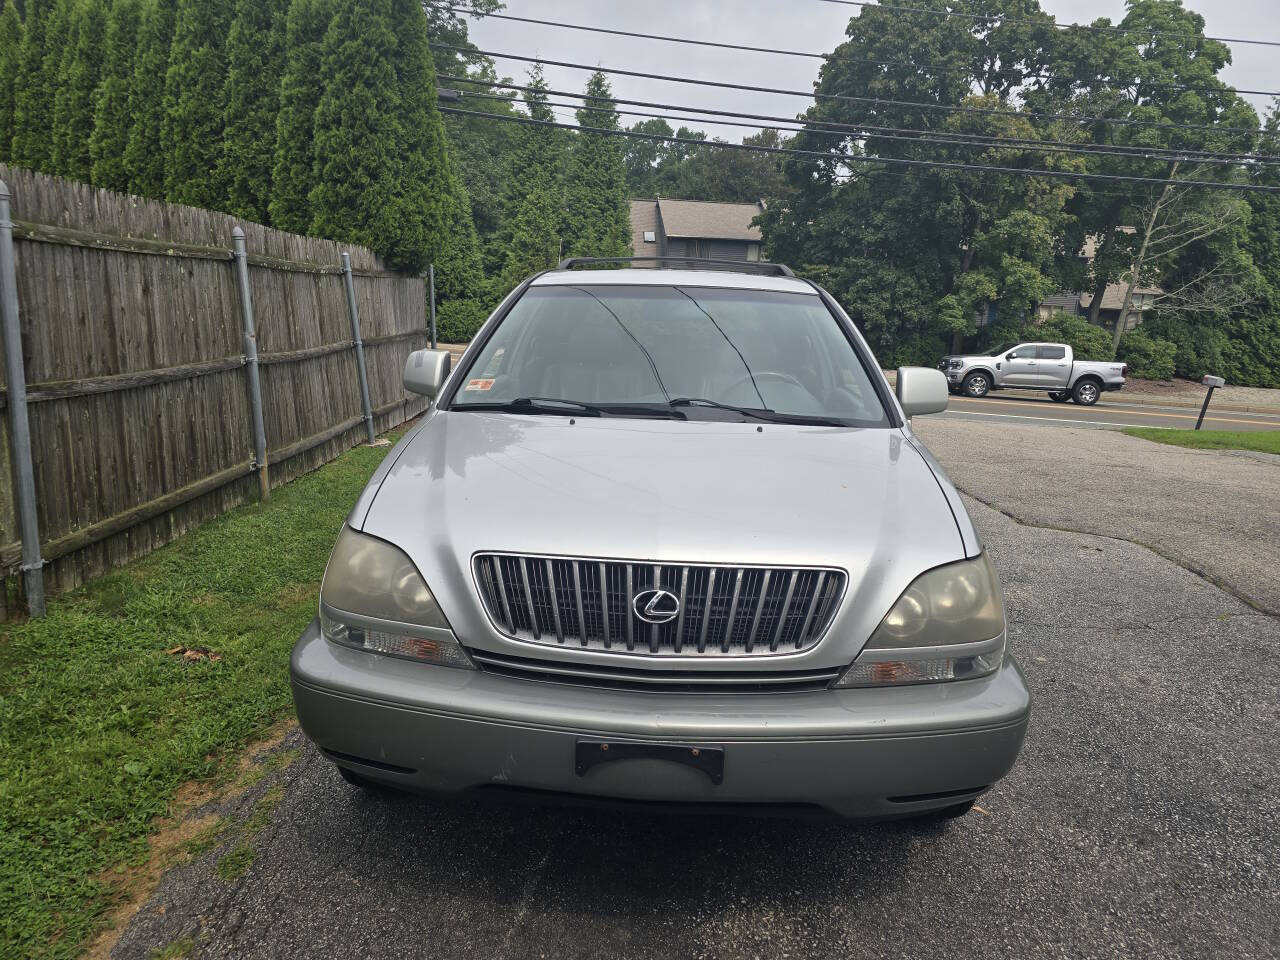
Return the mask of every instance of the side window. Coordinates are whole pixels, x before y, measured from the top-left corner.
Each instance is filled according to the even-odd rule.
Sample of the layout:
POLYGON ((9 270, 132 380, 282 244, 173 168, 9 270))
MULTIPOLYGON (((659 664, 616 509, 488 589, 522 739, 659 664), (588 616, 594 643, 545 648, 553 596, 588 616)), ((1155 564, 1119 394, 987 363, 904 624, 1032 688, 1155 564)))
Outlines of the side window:
POLYGON ((1064 346, 1042 345, 1038 349, 1038 358, 1044 360, 1060 360, 1065 359, 1066 351, 1064 346))

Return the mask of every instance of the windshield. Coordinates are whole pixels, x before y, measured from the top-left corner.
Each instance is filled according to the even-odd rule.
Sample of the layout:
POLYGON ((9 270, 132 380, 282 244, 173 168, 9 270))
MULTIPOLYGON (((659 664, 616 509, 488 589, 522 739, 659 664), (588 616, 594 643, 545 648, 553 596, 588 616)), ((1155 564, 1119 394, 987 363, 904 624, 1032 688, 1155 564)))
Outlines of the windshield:
POLYGON ((748 290, 583 284, 529 288, 462 376, 450 410, 509 408, 516 412, 574 414, 574 407, 603 415, 670 416, 683 419, 766 419, 859 426, 889 426, 889 420, 867 374, 834 317, 817 295, 748 290))

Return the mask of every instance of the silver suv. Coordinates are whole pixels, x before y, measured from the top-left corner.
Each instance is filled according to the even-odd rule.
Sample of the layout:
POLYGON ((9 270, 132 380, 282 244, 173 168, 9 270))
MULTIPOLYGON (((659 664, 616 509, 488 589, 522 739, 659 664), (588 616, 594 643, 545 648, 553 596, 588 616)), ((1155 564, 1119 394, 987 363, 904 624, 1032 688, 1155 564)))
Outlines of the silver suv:
POLYGON ((958 815, 1012 767, 1028 727, 1029 697, 1020 669, 1005 649, 1005 618, 998 579, 952 484, 910 429, 908 417, 945 409, 948 383, 937 369, 902 368, 894 395, 860 334, 829 294, 783 268, 583 270, 570 261, 519 286, 491 317, 449 377, 449 354, 419 350, 406 363, 405 386, 437 401, 378 468, 340 532, 323 580, 318 616, 297 641, 290 668, 301 727, 351 783, 444 793, 516 791, 540 797, 812 808, 847 816, 958 815))

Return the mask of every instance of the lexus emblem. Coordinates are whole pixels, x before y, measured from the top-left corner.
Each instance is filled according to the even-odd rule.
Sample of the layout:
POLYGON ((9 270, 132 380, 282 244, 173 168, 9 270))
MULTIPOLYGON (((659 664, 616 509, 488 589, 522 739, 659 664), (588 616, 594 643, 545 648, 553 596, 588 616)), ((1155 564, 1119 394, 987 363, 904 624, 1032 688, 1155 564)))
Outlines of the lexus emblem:
POLYGON ((635 594, 632 603, 633 610, 640 619, 651 624, 664 624, 676 618, 680 611, 680 600, 675 594, 663 589, 645 589, 635 594))

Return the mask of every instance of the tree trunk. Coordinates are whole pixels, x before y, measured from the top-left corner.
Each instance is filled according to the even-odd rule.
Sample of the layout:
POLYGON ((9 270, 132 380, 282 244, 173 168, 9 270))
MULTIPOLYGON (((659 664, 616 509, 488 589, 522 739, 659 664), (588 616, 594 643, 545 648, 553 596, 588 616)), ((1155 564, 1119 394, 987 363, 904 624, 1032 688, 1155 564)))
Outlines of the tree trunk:
POLYGON ((1171 191, 1180 161, 1175 161, 1170 169, 1169 178, 1153 207, 1145 225, 1142 241, 1138 255, 1131 269, 1129 279, 1113 337, 1113 359, 1117 353, 1127 320, 1134 292, 1142 269, 1144 265, 1149 243, 1161 210, 1171 191))
POLYGON ((1100 311, 1106 288, 1108 285, 1106 276, 1099 279, 1095 287, 1092 299, 1090 303, 1088 314, 1088 323, 1095 325, 1099 324, 1100 311))

